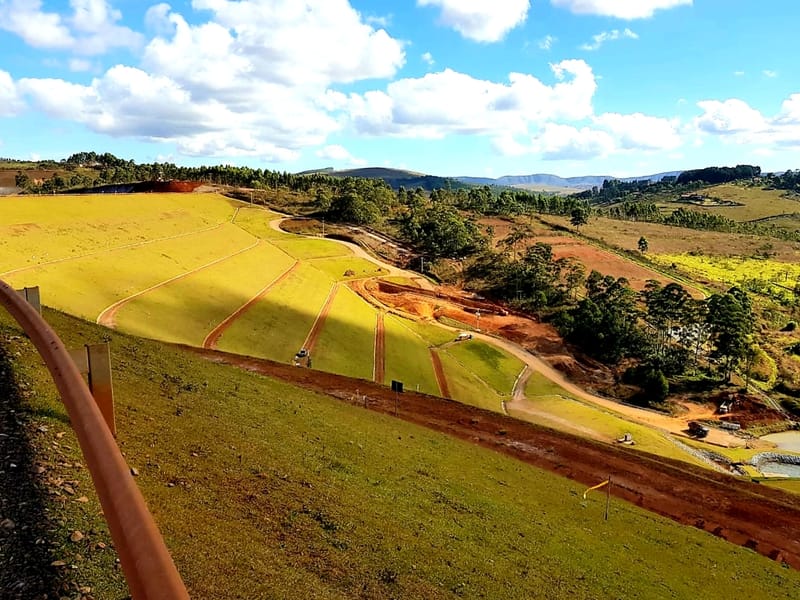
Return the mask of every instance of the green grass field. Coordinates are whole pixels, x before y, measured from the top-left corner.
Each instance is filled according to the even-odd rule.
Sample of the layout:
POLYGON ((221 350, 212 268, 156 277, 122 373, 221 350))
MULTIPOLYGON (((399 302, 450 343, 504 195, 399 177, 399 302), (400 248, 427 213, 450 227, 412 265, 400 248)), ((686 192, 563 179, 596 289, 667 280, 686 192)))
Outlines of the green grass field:
POLYGON ((498 391, 503 395, 511 395, 515 381, 525 365, 519 359, 503 351, 480 340, 473 339, 448 346, 445 352, 449 354, 468 370, 487 383, 493 389, 498 391))
MULTIPOLYGON (((794 197, 788 196, 784 190, 767 190, 760 188, 734 184, 723 184, 703 189, 701 193, 706 196, 736 203, 741 206, 690 206, 692 210, 720 215, 741 222, 759 219, 776 215, 796 213, 800 211, 800 200, 794 197)), ((675 203, 669 203, 671 209, 675 209, 675 203)))
POLYGON ((124 305, 117 314, 116 322, 118 327, 135 335, 198 346, 202 344, 205 336, 233 312, 254 297, 258 292, 292 266, 295 261, 272 245, 260 244, 252 249, 139 297, 124 305))
MULTIPOLYGON (((767 598, 793 599, 800 585, 800 573, 694 528, 685 527, 612 498, 610 521, 603 521, 604 498, 581 500, 582 486, 471 444, 253 374, 206 362, 177 350, 107 330, 46 309, 45 314, 70 348, 109 336, 112 346, 119 441, 142 489, 192 597, 224 600, 238 598, 438 598, 579 599, 614 598, 727 600, 748 593, 767 598)), ((127 595, 110 552, 87 552, 83 546, 66 541, 75 525, 87 533, 86 548, 99 541, 110 543, 86 469, 71 469, 68 476, 90 501, 84 504, 49 498, 57 536, 52 555, 77 567, 67 572, 103 599, 127 595)), ((28 389, 26 415, 48 431, 40 435, 47 452, 57 440, 67 462, 83 462, 55 391, 32 348, 0 310, 0 332, 28 389)))
POLYGON ((430 344, 416 333, 417 323, 391 315, 386 315, 384 320, 385 334, 385 383, 388 384, 393 380, 403 381, 405 388, 435 395, 440 395, 428 348, 430 344))
POLYGON ((346 246, 331 240, 305 238, 288 234, 282 234, 283 237, 270 240, 276 245, 298 260, 339 257, 347 257, 352 255, 352 251, 346 246))
MULTIPOLYGON (((681 450, 664 435, 649 427, 632 422, 601 408, 582 402, 565 390, 537 372, 531 375, 525 387, 526 396, 536 412, 534 421, 560 430, 598 438, 609 442, 622 438, 625 433, 632 434, 635 444, 635 449, 688 462, 702 466, 708 466, 681 450)), ((509 415, 522 417, 528 413, 509 404, 508 409, 509 415)))
POLYGON ((448 385, 452 398, 464 403, 497 412, 502 412, 502 405, 504 398, 497 390, 493 389, 483 380, 477 376, 447 352, 440 351, 439 356, 444 368, 448 385))
POLYGON ((316 369, 369 380, 373 379, 375 330, 377 310, 345 285, 340 286, 331 306, 331 310, 314 349, 312 366, 316 369))
POLYGON ((309 264, 303 263, 290 276, 274 288, 233 323, 220 339, 218 344, 219 350, 288 362, 302 346, 320 310, 324 304, 334 282, 309 264))

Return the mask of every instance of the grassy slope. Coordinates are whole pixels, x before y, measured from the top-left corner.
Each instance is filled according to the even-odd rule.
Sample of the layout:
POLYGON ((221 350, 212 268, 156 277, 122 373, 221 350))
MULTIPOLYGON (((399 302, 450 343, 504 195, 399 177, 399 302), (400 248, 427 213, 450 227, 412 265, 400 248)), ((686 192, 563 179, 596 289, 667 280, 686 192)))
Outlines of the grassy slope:
MULTIPOLYGON (((690 209, 727 217, 740 222, 753 220, 776 215, 800 212, 800 200, 787 196, 784 190, 765 190, 761 188, 732 184, 723 184, 703 189, 701 194, 714 198, 736 202, 742 206, 710 206, 706 207, 690 205, 690 209)), ((676 204, 669 204, 673 209, 676 204)))
POLYGON ((386 270, 365 259, 351 256, 340 258, 330 258, 315 260, 311 261, 313 265, 320 270, 336 280, 340 280, 362 278, 377 276, 384 274, 386 270), (345 273, 352 271, 352 275, 345 275, 345 273))
POLYGON ((377 313, 376 309, 343 284, 339 289, 333 301, 330 312, 316 345, 313 355, 313 367, 326 371, 371 380, 373 376, 375 332, 377 313))
POLYGON ((262 244, 250 250, 137 298, 124 306, 117 315, 117 325, 125 331, 141 336, 199 346, 207 334, 240 306, 246 303, 264 287, 293 265, 294 261, 283 252, 273 246, 262 244))
POLYGON ((436 395, 440 394, 428 349, 429 343, 414 332, 413 322, 391 315, 385 315, 385 324, 386 355, 385 362, 385 381, 387 385, 393 380, 403 381, 404 385, 407 389, 416 390, 418 385, 419 391, 430 394, 436 395))
POLYGON ((491 387, 504 395, 512 394, 514 384, 524 365, 519 359, 497 348, 479 340, 469 340, 449 346, 445 351, 461 364, 485 382, 491 387))
MULTIPOLYGON (((635 449, 684 461, 703 466, 707 465, 682 451, 667 438, 652 428, 629 421, 600 408, 580 401, 558 385, 548 380, 538 373, 533 373, 526 384, 526 396, 538 412, 535 421, 557 429, 581 435, 589 434, 606 442, 621 438, 626 433, 631 433, 636 444, 635 449)), ((522 415, 511 405, 507 408, 512 416, 522 415)))
POLYGON ((109 305, 132 294, 250 246, 254 240, 250 235, 228 223, 217 229, 197 234, 191 237, 158 242, 137 248, 117 251, 109 255, 103 254, 38 268, 7 277, 6 282, 16 287, 39 285, 41 289, 43 303, 92 320, 109 305))
MULTIPOLYGON (((141 472, 137 479, 194 598, 386 598, 390 597, 591 598, 735 598, 747 589, 769 598, 792 598, 800 585, 800 573, 692 528, 683 527, 612 498, 610 521, 602 521, 603 497, 580 501, 583 489, 566 480, 472 445, 252 374, 205 362, 195 357, 46 311, 46 315, 71 347, 110 336, 113 348, 119 439, 128 461, 141 472)), ((54 389, 39 383, 29 400, 38 420, 61 429, 63 414, 54 389)), ((83 583, 87 577, 108 577, 112 581, 91 580, 98 597, 119 597, 118 573, 76 561, 83 583)), ((20 338, 12 346, 30 379, 43 380, 42 366, 20 338)), ((93 497, 88 505, 64 504, 66 522, 89 510, 97 517, 93 497)), ((74 454, 75 441, 69 429, 60 444, 74 454)), ((65 545, 68 562, 82 549, 65 545)), ((107 539, 100 528, 90 539, 107 539)))
POLYGON ((79 256, 90 252, 103 251, 127 245, 203 229, 228 220, 233 212, 232 205, 216 196, 195 197, 196 207, 179 195, 148 194, 137 196, 116 196, 10 197, 0 198, 0 273, 15 268, 31 266, 48 261, 79 256))
POLYGON ((445 373, 452 398, 464 403, 494 411, 501 412, 503 399, 497 391, 489 387, 487 383, 479 378, 471 371, 446 352, 440 352, 439 354, 445 373))
POLYGON ((226 351, 284 361, 289 361, 302 345, 330 291, 333 281, 308 264, 302 264, 290 276, 274 288, 232 324, 219 341, 219 349, 226 351))

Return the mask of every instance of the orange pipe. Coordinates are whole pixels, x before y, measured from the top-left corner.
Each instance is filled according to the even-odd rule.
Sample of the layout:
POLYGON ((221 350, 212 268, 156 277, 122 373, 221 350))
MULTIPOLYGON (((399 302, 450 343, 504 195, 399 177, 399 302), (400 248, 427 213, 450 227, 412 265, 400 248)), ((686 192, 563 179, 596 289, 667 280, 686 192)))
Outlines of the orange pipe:
POLYGON ((7 284, 0 280, 0 302, 22 327, 44 360, 65 405, 91 475, 132 597, 136 600, 177 600, 190 598, 188 593, 129 469, 85 383, 58 336, 37 312, 7 284))

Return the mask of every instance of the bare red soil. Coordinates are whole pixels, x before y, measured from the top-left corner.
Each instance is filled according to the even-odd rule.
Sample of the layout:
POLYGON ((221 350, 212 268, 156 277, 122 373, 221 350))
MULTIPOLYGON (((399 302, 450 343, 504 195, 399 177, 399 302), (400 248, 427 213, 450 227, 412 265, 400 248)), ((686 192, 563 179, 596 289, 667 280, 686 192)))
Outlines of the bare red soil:
MULTIPOLYGON (((686 525, 693 526, 796 568, 800 568, 800 507, 796 497, 779 490, 749 482, 677 461, 586 439, 448 400, 413 392, 405 392, 399 403, 398 418, 489 448, 586 485, 592 485, 611 475, 613 485, 610 492, 615 496, 686 525)), ((290 382, 296 385, 360 406, 364 406, 364 399, 356 397, 356 389, 367 396, 366 404, 369 409, 388 414, 395 414, 395 395, 389 388, 374 383, 265 360, 244 357, 208 350, 186 348, 215 362, 232 365, 290 382)))
POLYGON ((307 349, 310 354, 314 348, 324 326, 326 320, 330 312, 331 306, 339 288, 337 283, 332 289, 324 305, 320 311, 305 341, 304 348, 307 349))
POLYGON ((384 312, 379 312, 377 316, 375 335, 374 365, 374 381, 379 384, 383 383, 385 376, 385 333, 384 312))
POLYGON ((440 393, 443 398, 451 398, 450 392, 445 372, 439 355, 436 349, 430 347, 430 353, 434 371, 440 393))

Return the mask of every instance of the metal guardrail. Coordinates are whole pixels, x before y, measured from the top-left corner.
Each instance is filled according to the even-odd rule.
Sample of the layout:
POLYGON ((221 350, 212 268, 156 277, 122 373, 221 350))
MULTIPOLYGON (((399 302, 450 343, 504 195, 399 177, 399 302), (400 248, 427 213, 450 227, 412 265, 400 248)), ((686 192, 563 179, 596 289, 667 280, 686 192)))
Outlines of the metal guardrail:
POLYGON ((37 312, 12 288, 0 280, 0 302, 24 330, 45 362, 67 410, 97 492, 132 597, 136 600, 188 600, 188 593, 128 467, 88 388, 59 337, 37 312))

